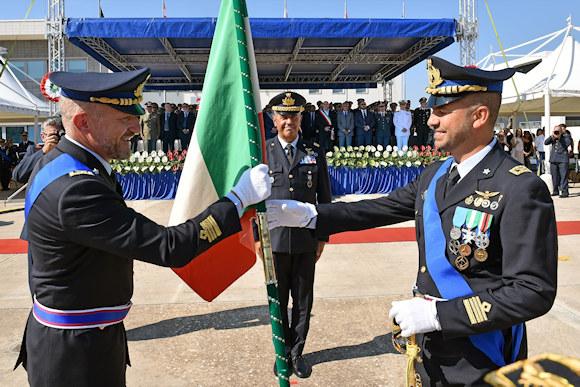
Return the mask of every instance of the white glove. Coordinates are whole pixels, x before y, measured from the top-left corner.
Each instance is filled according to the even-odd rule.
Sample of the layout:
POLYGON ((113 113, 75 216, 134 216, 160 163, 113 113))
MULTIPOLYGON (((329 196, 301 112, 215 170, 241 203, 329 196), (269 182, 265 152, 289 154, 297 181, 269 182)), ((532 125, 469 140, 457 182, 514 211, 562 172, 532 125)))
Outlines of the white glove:
POLYGON ((262 201, 271 195, 271 182, 269 174, 269 168, 266 164, 261 164, 245 171, 244 171, 237 183, 232 189, 230 193, 225 196, 231 199, 238 207, 238 198, 241 203, 238 212, 244 208, 262 201))
POLYGON ((316 207, 310 203, 305 203, 293 200, 268 200, 266 202, 268 222, 269 228, 272 229, 278 227, 295 227, 302 228, 306 227, 311 228, 315 228, 315 222, 312 221, 317 215, 316 207))
POLYGON ((403 301, 396 301, 392 302, 392 306, 389 312, 389 319, 394 319, 401 329, 401 336, 406 337, 420 333, 424 333, 442 330, 437 316, 436 301, 417 297, 412 299, 403 301))

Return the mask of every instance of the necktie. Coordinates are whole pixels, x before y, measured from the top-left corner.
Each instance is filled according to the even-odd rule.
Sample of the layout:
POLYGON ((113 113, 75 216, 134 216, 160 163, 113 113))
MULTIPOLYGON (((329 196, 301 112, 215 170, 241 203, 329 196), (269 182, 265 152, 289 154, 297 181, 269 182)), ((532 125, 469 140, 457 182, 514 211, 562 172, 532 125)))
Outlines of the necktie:
POLYGON ((362 114, 363 120, 366 119, 366 111, 364 110, 362 110, 362 114))
POLYGON ((311 115, 311 120, 313 123, 315 118, 314 114, 316 113, 312 112, 310 113, 311 115))
POLYGON ((286 156, 287 156, 289 162, 292 163, 294 158, 294 150, 292 145, 291 144, 287 144, 285 148, 286 152, 286 156))
POLYGON ((457 183, 459 181, 460 177, 457 166, 453 166, 447 177, 446 181, 445 190, 445 198, 457 183))

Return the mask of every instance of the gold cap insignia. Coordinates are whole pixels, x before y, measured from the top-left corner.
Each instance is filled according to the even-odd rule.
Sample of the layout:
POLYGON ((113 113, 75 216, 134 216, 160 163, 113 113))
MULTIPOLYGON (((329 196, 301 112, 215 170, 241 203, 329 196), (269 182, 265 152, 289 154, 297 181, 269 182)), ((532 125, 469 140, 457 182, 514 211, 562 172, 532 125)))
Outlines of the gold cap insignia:
POLYGON ((444 81, 441 77, 441 75, 440 70, 433 66, 432 61, 433 60, 429 59, 427 61, 427 67, 429 82, 429 88, 435 88, 439 85, 444 81))
POLYGON ((510 173, 514 175, 518 176, 524 173, 531 172, 531 170, 526 167, 522 165, 518 165, 509 170, 510 173))
POLYGON ((222 234, 221 230, 218 225, 213 216, 209 215, 207 218, 200 222, 200 225, 202 229, 200 233, 200 239, 206 240, 210 243, 219 238, 222 234))
POLYGON ((286 93, 286 97, 282 100, 283 105, 286 106, 293 106, 295 102, 295 99, 291 97, 291 93, 286 93))

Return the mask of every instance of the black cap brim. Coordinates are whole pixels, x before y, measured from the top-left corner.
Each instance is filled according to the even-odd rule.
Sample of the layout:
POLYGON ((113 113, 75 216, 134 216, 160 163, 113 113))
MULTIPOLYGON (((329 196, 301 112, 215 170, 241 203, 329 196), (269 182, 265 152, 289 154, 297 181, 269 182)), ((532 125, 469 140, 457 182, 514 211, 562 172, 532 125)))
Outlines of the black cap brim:
POLYGON ((110 105, 106 105, 116 110, 133 115, 138 116, 144 115, 145 111, 143 107, 139 104, 135 104, 133 105, 128 106, 110 105))
POLYGON ((466 95, 467 94, 463 94, 459 95, 452 95, 454 96, 446 95, 442 95, 438 96, 434 95, 431 95, 427 101, 427 106, 428 108, 432 108, 448 104, 460 99, 466 95))

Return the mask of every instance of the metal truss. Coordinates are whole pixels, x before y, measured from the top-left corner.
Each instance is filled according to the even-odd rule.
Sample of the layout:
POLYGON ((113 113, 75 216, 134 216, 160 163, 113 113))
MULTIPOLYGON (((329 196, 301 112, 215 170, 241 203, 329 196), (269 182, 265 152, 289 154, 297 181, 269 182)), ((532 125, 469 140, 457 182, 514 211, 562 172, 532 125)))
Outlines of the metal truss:
POLYGON ((178 64, 178 66, 184 75, 191 84, 192 81, 192 75, 185 64, 183 63, 181 59, 176 53, 169 39, 165 38, 161 38, 159 39, 171 58, 174 62, 178 64))
POLYGON ((344 61, 336 67, 330 75, 330 81, 336 81, 340 73, 345 69, 347 65, 345 62, 349 60, 352 60, 358 56, 367 46, 370 42, 372 38, 365 38, 367 37, 361 39, 345 57, 344 61))
MULTIPOLYGON (((48 71, 51 72, 65 70, 65 53, 64 46, 65 42, 64 31, 64 25, 65 21, 64 14, 64 0, 48 0, 47 25, 46 33, 48 44, 48 71)), ((52 116, 56 113, 56 105, 53 103, 49 103, 49 111, 52 116)))
POLYGON ((293 50, 292 55, 292 57, 286 69, 284 78, 285 82, 288 78, 292 69, 294 62, 297 60, 298 54, 302 45, 304 41, 304 38, 298 38, 293 50))
MULTIPOLYGON (((440 37, 431 37, 422 39, 406 51, 398 56, 398 63, 410 63, 414 61, 446 39, 447 38, 442 36, 440 37)), ((374 81, 379 82, 385 79, 390 79, 400 69, 400 65, 393 64, 389 63, 383 67, 373 75, 374 81)))
MULTIPOLYGON (((354 64, 391 64, 400 65, 405 63, 400 60, 400 55, 392 54, 368 54, 362 53, 352 57, 345 57, 345 54, 312 53, 308 54, 301 53, 296 58, 293 53, 287 53, 267 54, 256 52, 255 54, 257 64, 290 64, 294 65, 299 64, 332 64, 336 65, 343 64, 347 65, 354 64)), ((165 55, 154 55, 128 54, 123 56, 130 63, 170 64, 176 63, 173 59, 165 55)), ((209 53, 202 53, 198 54, 178 54, 182 64, 189 65, 194 65, 207 64, 209 57, 209 53)))
MULTIPOLYGON (((366 84, 387 81, 397 74, 403 66, 416 60, 439 44, 448 38, 443 36, 421 39, 404 53, 398 54, 364 53, 364 49, 370 44, 371 38, 363 38, 353 47, 347 48, 343 47, 338 53, 334 48, 314 47, 303 48, 304 39, 298 39, 294 45, 292 52, 280 53, 265 53, 255 52, 257 65, 284 65, 284 72, 279 74, 259 75, 259 82, 264 85, 272 84, 297 83, 305 83, 326 84, 357 83, 366 84), (305 73, 297 73, 293 71, 296 65, 314 65, 316 64, 337 65, 330 73, 325 71, 305 73), (371 74, 342 74, 347 67, 354 64, 359 65, 375 65, 381 69, 371 74)), ((181 70, 184 76, 176 77, 153 77, 147 84, 151 86, 199 86, 203 84, 205 73, 191 73, 186 66, 195 65, 205 67, 209 59, 209 49, 191 50, 176 50, 166 38, 159 38, 168 54, 137 54, 121 55, 102 39, 98 38, 81 38, 84 43, 104 58, 119 70, 132 70, 137 65, 177 65, 181 70)))
POLYGON ((476 0, 459 0, 459 17, 456 34, 460 47, 460 61, 463 66, 476 64, 476 45, 478 37, 478 25, 476 5, 476 0))
POLYGON ((127 71, 130 70, 134 70, 136 67, 127 62, 123 56, 121 55, 102 39, 98 38, 92 38, 86 37, 84 38, 80 38, 81 41, 93 50, 104 58, 115 67, 119 70, 127 71))

